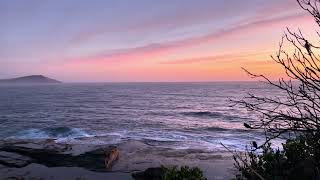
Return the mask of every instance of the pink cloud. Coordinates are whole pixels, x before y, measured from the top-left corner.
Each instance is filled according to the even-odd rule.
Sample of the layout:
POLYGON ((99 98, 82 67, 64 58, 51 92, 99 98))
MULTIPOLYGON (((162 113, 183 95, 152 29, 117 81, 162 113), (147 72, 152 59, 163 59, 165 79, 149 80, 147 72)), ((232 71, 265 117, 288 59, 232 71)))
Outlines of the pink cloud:
MULTIPOLYGON (((94 28, 92 27, 88 30, 81 32, 71 39, 70 43, 74 44, 81 43, 96 37, 107 33, 111 33, 124 31, 130 30, 130 32, 136 32, 140 31, 144 32, 148 30, 163 29, 168 29, 169 26, 171 29, 178 28, 195 24, 201 24, 207 22, 214 22, 220 20, 232 15, 234 13, 227 13, 235 11, 234 6, 225 6, 223 11, 219 11, 208 8, 203 9, 201 12, 172 12, 168 14, 155 17, 151 17, 141 22, 126 25, 126 27, 116 26, 118 27, 109 27, 111 26, 101 24, 94 28)), ((286 12, 297 10, 298 6, 296 2, 289 0, 278 2, 276 4, 270 3, 265 4, 261 3, 265 6, 258 9, 258 13, 244 21, 250 21, 268 17, 271 17, 275 15, 282 15, 286 12), (282 10, 286 9, 286 11, 282 10)), ((233 5, 240 5, 243 11, 249 11, 251 7, 242 7, 240 4, 242 3, 236 4, 239 2, 234 2, 233 5)))
POLYGON ((148 59, 153 57, 166 55, 172 52, 177 50, 195 46, 202 44, 214 42, 218 40, 222 40, 228 37, 235 35, 242 35, 243 33, 252 31, 257 28, 264 29, 272 27, 275 24, 285 24, 289 21, 295 21, 303 22, 306 20, 310 20, 309 16, 298 13, 298 14, 270 19, 261 20, 236 26, 231 27, 228 29, 222 29, 215 32, 204 35, 177 41, 172 41, 160 43, 151 44, 144 46, 134 48, 126 49, 122 49, 111 51, 104 52, 93 55, 90 55, 86 57, 72 58, 72 60, 77 61, 91 61, 89 62, 98 61, 104 61, 114 63, 125 61, 131 61, 148 59))
POLYGON ((160 64, 185 64, 202 63, 208 63, 216 61, 231 61, 236 60, 253 59, 251 58, 257 56, 262 55, 271 54, 272 52, 267 51, 265 52, 250 53, 232 54, 227 54, 212 56, 202 57, 198 57, 182 59, 169 60, 160 62, 160 64))

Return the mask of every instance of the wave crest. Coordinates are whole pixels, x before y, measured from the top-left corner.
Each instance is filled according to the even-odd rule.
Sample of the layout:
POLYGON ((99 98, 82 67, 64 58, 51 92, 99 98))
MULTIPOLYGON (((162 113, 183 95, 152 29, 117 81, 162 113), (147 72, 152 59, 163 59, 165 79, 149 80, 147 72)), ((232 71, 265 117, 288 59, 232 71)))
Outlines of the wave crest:
POLYGON ((40 129, 33 128, 21 131, 10 137, 8 138, 17 139, 52 139, 71 138, 89 137, 93 135, 91 135, 82 129, 77 128, 61 127, 54 127, 50 128, 46 128, 40 129))

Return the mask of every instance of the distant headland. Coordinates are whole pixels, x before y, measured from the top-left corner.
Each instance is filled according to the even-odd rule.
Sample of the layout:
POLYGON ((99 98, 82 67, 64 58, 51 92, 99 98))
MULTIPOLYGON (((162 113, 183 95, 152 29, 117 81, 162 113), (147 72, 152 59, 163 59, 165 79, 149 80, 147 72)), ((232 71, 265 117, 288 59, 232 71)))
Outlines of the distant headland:
POLYGON ((14 78, 8 79, 0 79, 0 83, 21 84, 29 83, 33 84, 35 83, 40 84, 46 84, 51 83, 49 84, 56 83, 62 83, 62 82, 57 80, 46 77, 42 75, 29 75, 31 76, 26 76, 14 78))

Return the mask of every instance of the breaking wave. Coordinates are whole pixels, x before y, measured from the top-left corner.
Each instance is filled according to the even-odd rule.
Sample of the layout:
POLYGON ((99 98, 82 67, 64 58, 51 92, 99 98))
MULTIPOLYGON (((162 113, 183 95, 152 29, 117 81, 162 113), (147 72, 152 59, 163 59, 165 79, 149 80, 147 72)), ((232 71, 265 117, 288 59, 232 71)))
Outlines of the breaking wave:
POLYGON ((89 137, 94 136, 79 128, 59 127, 54 127, 52 128, 47 128, 39 129, 33 128, 21 131, 10 137, 8 138, 17 139, 52 139, 71 138, 89 137))

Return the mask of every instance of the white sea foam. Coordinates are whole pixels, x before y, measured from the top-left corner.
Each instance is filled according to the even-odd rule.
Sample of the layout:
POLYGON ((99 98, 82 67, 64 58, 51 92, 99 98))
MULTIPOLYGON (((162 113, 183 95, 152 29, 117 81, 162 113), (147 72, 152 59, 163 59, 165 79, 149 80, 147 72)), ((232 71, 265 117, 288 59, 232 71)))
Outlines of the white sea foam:
POLYGON ((25 130, 19 132, 14 135, 10 136, 9 139, 58 139, 56 140, 71 139, 85 137, 91 137, 94 135, 90 134, 84 130, 79 128, 60 127, 56 127, 54 128, 47 128, 39 129, 33 128, 25 130))

